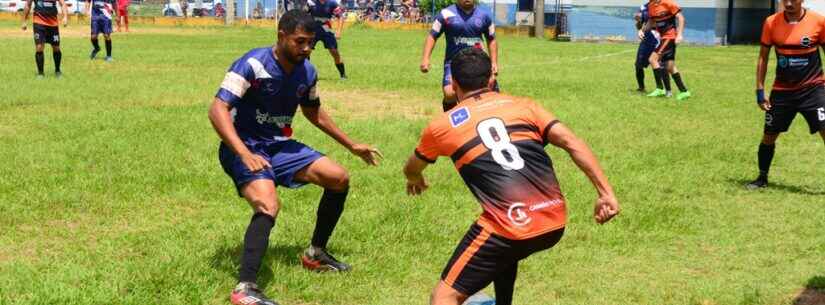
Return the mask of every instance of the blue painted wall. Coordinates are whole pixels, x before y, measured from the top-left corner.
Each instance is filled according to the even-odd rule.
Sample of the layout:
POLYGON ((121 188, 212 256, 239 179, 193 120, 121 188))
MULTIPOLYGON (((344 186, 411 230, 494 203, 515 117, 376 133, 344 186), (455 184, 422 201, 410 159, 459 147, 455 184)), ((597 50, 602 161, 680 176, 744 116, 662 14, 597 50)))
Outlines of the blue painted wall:
MULTIPOLYGON (((633 15, 639 7, 609 7, 587 6, 574 6, 569 12, 568 21, 573 39, 622 39, 631 41, 636 40, 636 30, 633 15)), ((720 37, 717 33, 717 27, 716 23, 717 9, 713 8, 682 8, 686 21, 686 28, 684 32, 685 39, 692 43, 710 44, 721 43, 720 37)))

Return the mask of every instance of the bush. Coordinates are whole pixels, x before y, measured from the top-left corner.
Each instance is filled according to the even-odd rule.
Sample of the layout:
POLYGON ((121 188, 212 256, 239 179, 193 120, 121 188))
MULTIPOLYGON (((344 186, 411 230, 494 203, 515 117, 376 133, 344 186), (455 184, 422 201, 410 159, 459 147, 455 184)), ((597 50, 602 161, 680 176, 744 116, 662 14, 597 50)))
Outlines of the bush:
POLYGON ((431 15, 433 12, 432 6, 434 1, 436 6, 435 11, 437 13, 442 9, 446 7, 455 3, 455 0, 420 0, 419 4, 420 10, 421 8, 422 15, 431 15))

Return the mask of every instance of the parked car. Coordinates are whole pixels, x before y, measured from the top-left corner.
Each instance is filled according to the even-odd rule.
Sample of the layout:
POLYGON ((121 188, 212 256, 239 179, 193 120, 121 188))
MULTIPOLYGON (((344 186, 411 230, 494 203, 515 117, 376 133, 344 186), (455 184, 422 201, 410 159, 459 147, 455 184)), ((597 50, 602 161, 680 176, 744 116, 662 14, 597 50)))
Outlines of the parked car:
MULTIPOLYGON (((187 0, 187 16, 209 16, 214 14, 214 8, 215 0, 202 0, 202 4, 200 8, 196 7, 197 5, 195 0, 187 0)), ((183 16, 182 9, 181 10, 180 2, 176 1, 177 2, 170 2, 164 5, 162 13, 165 16, 183 16)))
POLYGON ((22 12, 24 8, 25 4, 25 1, 21 0, 0 0, 0 11, 13 12, 22 12))

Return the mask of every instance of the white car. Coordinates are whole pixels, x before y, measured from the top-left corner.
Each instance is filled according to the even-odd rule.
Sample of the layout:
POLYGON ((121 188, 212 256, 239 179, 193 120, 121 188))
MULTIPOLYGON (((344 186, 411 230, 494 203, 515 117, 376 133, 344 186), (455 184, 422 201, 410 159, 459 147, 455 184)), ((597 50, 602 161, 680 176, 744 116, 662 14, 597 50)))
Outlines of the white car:
POLYGON ((0 11, 13 12, 22 12, 25 6, 25 1, 21 0, 0 0, 0 11))
MULTIPOLYGON (((162 12, 163 16, 183 16, 182 10, 179 2, 172 2, 164 5, 162 12)), ((204 16, 215 14, 213 10, 215 1, 213 0, 202 0, 201 8, 204 16)), ((187 16, 195 16, 194 11, 197 5, 195 0, 187 0, 188 7, 187 8, 187 16)))

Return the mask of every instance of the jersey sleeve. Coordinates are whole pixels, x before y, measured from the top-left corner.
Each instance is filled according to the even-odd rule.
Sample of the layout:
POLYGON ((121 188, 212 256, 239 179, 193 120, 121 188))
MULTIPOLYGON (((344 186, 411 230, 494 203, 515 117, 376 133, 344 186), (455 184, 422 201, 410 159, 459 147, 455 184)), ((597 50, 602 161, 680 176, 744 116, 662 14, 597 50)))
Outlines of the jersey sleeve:
POLYGON ((670 14, 674 16, 677 14, 681 12, 681 10, 680 6, 676 3, 672 1, 666 1, 668 2, 664 2, 666 8, 670 14))
POLYGON ((772 18, 767 18, 764 23, 763 25, 761 37, 760 42, 763 46, 769 47, 773 45, 771 34, 772 30, 771 22, 772 18))
POLYGON ((433 23, 432 27, 430 31, 430 35, 435 38, 439 38, 444 32, 444 27, 446 24, 445 20, 442 13, 439 13, 436 17, 433 23))
POLYGON ((531 118, 530 118, 533 123, 537 127, 544 145, 548 145, 548 138, 547 136, 550 130, 555 124, 559 123, 559 120, 552 114, 536 103, 534 102, 530 102, 530 112, 531 118))
POLYGON ((246 93, 255 77, 253 69, 250 64, 246 61, 245 57, 236 61, 230 68, 225 75, 224 79, 216 95, 216 97, 234 107, 243 97, 246 93))
POLYGON ((434 163, 439 155, 438 144, 432 132, 433 127, 430 125, 423 130, 420 141, 418 145, 415 150, 415 155, 419 158, 429 163, 434 163))
POLYGON ((487 40, 487 41, 491 41, 495 39, 495 24, 492 16, 488 15, 487 15, 485 19, 485 23, 484 26, 485 26, 483 34, 487 40))
POLYGON ((320 106, 320 99, 317 93, 317 77, 312 83, 308 89, 307 94, 300 100, 300 105, 306 107, 316 107, 320 106))

